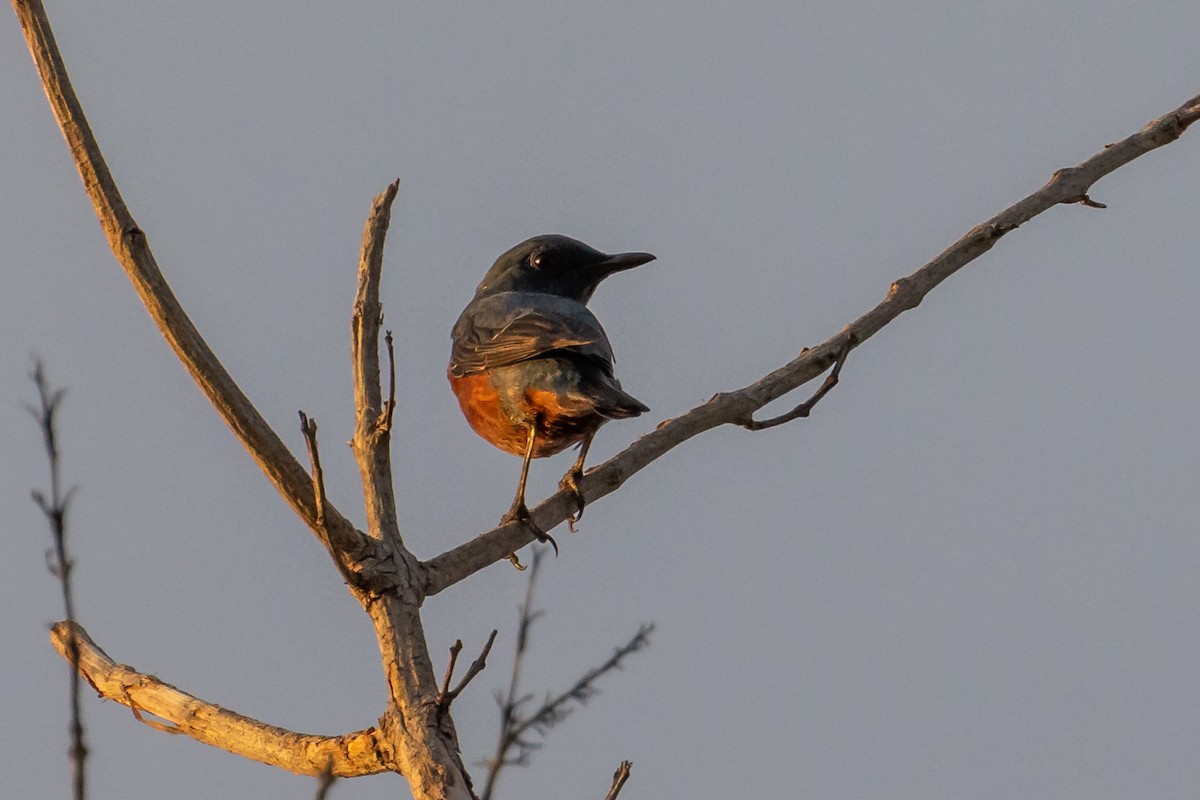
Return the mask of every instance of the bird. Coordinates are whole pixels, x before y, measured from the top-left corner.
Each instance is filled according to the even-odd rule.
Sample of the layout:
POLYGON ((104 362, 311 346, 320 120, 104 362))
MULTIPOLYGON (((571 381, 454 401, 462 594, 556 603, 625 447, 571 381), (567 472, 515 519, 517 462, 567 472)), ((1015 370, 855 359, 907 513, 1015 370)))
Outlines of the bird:
MULTIPOLYGON (((446 376, 468 423, 480 437, 502 450, 523 458, 516 496, 500 523, 523 522, 540 542, 551 544, 557 554, 557 542, 532 521, 524 496, 531 459, 551 456, 578 444, 579 455, 558 486, 573 493, 578 512, 571 516, 572 530, 585 505, 579 487, 588 450, 597 430, 608 420, 636 417, 650 409, 624 390, 614 374, 614 356, 610 342, 597 317, 585 306, 605 277, 651 262, 656 256, 643 252, 606 254, 566 235, 537 235, 509 249, 498 257, 452 328, 452 350, 446 376)), ((523 570, 515 554, 509 554, 514 565, 523 570)))

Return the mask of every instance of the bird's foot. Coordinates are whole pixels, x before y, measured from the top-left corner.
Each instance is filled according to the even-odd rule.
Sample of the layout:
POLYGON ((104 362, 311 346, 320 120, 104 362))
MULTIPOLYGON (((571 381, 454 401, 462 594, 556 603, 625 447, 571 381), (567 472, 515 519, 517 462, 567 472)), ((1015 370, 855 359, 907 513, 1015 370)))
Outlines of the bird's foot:
POLYGON ((578 533, 576 525, 582 517, 586 505, 579 486, 579 482, 582 478, 582 470, 577 471, 573 469, 565 474, 559 483, 559 489, 570 492, 576 505, 576 511, 568 517, 568 527, 572 533, 578 533))
MULTIPOLYGON (((517 522, 522 523, 534 536, 539 543, 549 543, 552 547, 557 558, 559 552, 557 544, 553 537, 544 531, 533 521, 530 513, 525 503, 518 499, 500 521, 502 525, 517 522)), ((510 553, 509 559, 517 569, 524 570, 517 557, 516 553, 510 553)))

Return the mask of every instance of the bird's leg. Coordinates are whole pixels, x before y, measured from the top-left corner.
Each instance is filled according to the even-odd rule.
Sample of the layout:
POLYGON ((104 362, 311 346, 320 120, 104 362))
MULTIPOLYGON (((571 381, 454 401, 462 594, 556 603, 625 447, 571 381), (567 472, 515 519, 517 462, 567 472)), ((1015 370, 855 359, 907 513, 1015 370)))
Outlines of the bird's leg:
MULTIPOLYGON (((537 425, 535 420, 530 426, 517 492, 512 505, 501 519, 501 524, 505 524, 518 521, 524 524, 540 543, 551 543, 557 557, 558 548, 554 539, 538 527, 533 521, 525 501, 525 491, 528 473, 536 438, 537 425)), ((515 553, 511 553, 508 559, 519 569, 524 569, 515 553)))
POLYGON ((572 533, 577 533, 575 526, 582 516, 585 506, 585 502, 579 487, 579 481, 583 478, 585 460, 595 433, 595 430, 582 440, 579 455, 573 465, 559 482, 559 489, 571 491, 578 510, 568 518, 568 525, 572 533))

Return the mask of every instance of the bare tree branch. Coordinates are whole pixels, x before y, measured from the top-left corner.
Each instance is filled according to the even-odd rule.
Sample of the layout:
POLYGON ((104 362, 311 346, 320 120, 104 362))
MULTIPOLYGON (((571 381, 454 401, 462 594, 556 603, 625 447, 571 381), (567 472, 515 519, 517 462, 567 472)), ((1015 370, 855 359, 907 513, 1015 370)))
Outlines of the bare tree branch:
POLYGON ((801 418, 807 418, 816 404, 838 384, 841 370, 850 351, 856 342, 852 334, 846 337, 833 367, 820 387, 808 400, 786 413, 769 419, 760 421, 753 419, 752 413, 743 420, 734 420, 735 423, 748 430, 755 431, 768 429, 801 418))
POLYGON ((605 800, 616 800, 621 790, 631 774, 632 763, 626 760, 621 762, 618 768, 614 774, 613 782, 606 796, 605 800))
POLYGON ((329 768, 334 776, 349 777, 397 770, 380 733, 374 727, 337 737, 329 737, 300 734, 260 722, 190 695, 156 678, 115 662, 96 644, 81 626, 63 621, 52 627, 52 641, 60 653, 67 657, 67 642, 73 637, 78 641, 80 650, 79 671, 102 697, 130 707, 140 721, 162 730, 185 734, 200 742, 295 773, 316 776, 329 768), (143 718, 143 712, 165 720, 165 724, 143 718))
POLYGON ((511 731, 512 739, 517 742, 530 730, 541 733, 565 719, 571 710, 569 706, 573 702, 582 704, 596 694, 595 682, 606 673, 619 668, 625 657, 646 647, 649 642, 649 637, 655 628, 654 624, 643 624, 629 641, 615 649, 613 654, 599 666, 587 671, 574 685, 554 698, 546 700, 533 714, 516 724, 511 731))
MULTIPOLYGON (((684 441, 722 424, 745 424, 754 412, 820 375, 838 361, 839 355, 862 344, 906 310, 915 308, 938 284, 992 248, 1000 238, 1054 205, 1080 203, 1097 206, 1087 193, 1097 181, 1135 158, 1178 139, 1200 116, 1200 96, 1196 97, 1076 166, 1058 170, 1044 186, 970 231, 917 272, 893 282, 883 302, 816 347, 804 351, 795 359, 742 389, 718 394, 704 404, 662 424, 607 461, 589 471, 579 486, 587 505, 619 488, 629 477, 684 441)), ((426 562, 425 594, 432 596, 534 540, 527 528, 519 525, 500 526, 426 562)), ((577 507, 571 492, 560 490, 531 511, 535 526, 547 532, 566 520, 577 507)))
MULTIPOLYGON (((230 376, 179 304, 158 266, 145 235, 128 210, 108 168, 73 89, 40 0, 12 0, 55 117, 62 130, 114 256, 125 271, 156 325, 205 395, 292 508, 311 527, 315 525, 317 512, 307 473, 230 376)), ((326 508, 326 525, 340 548, 369 563, 385 556, 331 505, 326 508)))
MULTIPOLYGON (((74 564, 68 553, 66 517, 73 489, 62 492, 60 474, 61 470, 56 431, 56 414, 65 394, 65 389, 51 390, 41 361, 36 361, 31 376, 39 395, 39 406, 27 406, 38 421, 42 433, 50 470, 50 497, 35 489, 32 493, 33 499, 43 512, 50 526, 53 542, 53 559, 49 565, 50 571, 59 580, 69 631, 74 631, 75 615, 71 578, 74 564)), ((75 800, 83 800, 86 796, 86 761, 88 750, 85 744, 80 699, 80 645, 77 637, 69 632, 64 643, 65 655, 71 667, 69 696, 71 743, 69 754, 72 766, 72 786, 75 800)))
POLYGON ((394 356, 389 332, 389 397, 385 404, 381 395, 379 359, 379 336, 384 312, 379 300, 383 251, 392 205, 400 184, 396 180, 374 199, 364 228, 358 272, 358 286, 352 319, 352 356, 356 425, 351 445, 358 464, 364 492, 368 534, 398 549, 402 547, 397 518, 390 459, 390 425, 394 401, 394 356))
POLYGON ((308 417, 302 409, 299 413, 301 432, 304 437, 310 460, 312 474, 313 492, 317 513, 313 530, 324 545, 340 574, 347 585, 360 592, 370 593, 373 587, 369 578, 355 571, 355 563, 349 555, 340 550, 330 535, 326 522, 325 511, 328 504, 326 493, 317 437, 317 423, 315 419, 308 417))
POLYGON ((403 545, 398 526, 390 462, 390 425, 394 401, 394 357, 389 333, 389 399, 384 403, 380 384, 379 337, 383 314, 379 299, 383 248, 390 219, 390 208, 399 188, 395 181, 374 199, 364 229, 358 272, 358 287, 351 325, 356 425, 351 445, 359 467, 368 522, 367 532, 389 555, 388 566, 394 577, 386 591, 359 597, 372 620, 381 651, 390 700, 383 724, 416 797, 472 798, 471 780, 460 758, 456 731, 438 701, 439 693, 420 617, 421 564, 403 545))
POLYGON ((536 549, 530 566, 525 599, 521 607, 512 669, 506 694, 498 698, 501 714, 501 728, 495 755, 486 762, 488 770, 480 800, 490 800, 500 773, 507 766, 528 765, 531 753, 541 745, 526 737, 532 731, 542 736, 569 715, 571 702, 582 704, 598 692, 594 684, 601 676, 620 667, 624 658, 648 645, 654 624, 642 624, 633 638, 619 648, 602 664, 589 670, 567 690, 552 698, 548 697, 538 708, 528 715, 523 715, 520 710, 532 699, 532 695, 522 693, 519 687, 522 668, 528 649, 530 632, 533 622, 544 613, 533 609, 533 598, 537 578, 545 551, 536 549), (515 749, 516 755, 509 755, 515 749))
POLYGON ((456 687, 451 691, 450 686, 457 658, 463 648, 462 640, 456 640, 450 649, 450 657, 442 688, 439 692, 437 699, 439 714, 446 714, 449 710, 451 704, 462 692, 474 677, 480 673, 486 666, 486 660, 499 631, 493 629, 479 656, 470 666, 456 687))

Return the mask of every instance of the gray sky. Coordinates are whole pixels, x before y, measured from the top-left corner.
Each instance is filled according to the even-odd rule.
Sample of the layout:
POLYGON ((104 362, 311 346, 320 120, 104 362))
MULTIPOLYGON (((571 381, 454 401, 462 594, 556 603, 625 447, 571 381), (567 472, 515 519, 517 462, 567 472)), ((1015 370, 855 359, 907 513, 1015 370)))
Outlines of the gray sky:
MULTIPOLYGON (((361 523, 357 472, 344 442, 352 432, 348 326, 360 229, 372 195, 401 178, 385 265, 384 301, 401 369, 394 455, 405 539, 420 557, 431 557, 492 526, 510 502, 520 463, 477 439, 462 419, 443 376, 451 324, 496 254, 534 233, 563 232, 606 250, 651 250, 659 261, 605 283, 592 304, 612 338, 624 386, 654 411, 604 428, 594 447, 597 461, 720 390, 740 387, 838 330, 967 229, 1200 90, 1200 5, 1192 0, 734 4, 158 3, 48 3, 60 46, 112 170, 176 292, 231 372, 298 454, 297 407, 319 419, 329 495, 361 523)), ((623 797, 1194 798, 1200 789, 1200 500, 1196 370, 1200 132, 1101 181, 1091 194, 1110 208, 1059 207, 1021 228, 850 357, 840 386, 809 419, 765 433, 720 429, 680 447, 591 509, 545 571, 528 688, 560 689, 649 620, 659 624, 654 641, 500 785, 500 797, 602 797, 619 759, 636 765, 623 797)), ((71 392, 60 421, 67 479, 80 487, 71 520, 81 621, 112 657, 261 721, 329 735, 373 724, 386 700, 372 631, 315 540, 280 501, 175 361, 110 257, 10 14, 0 28, 0 344, 0 500, 7 534, 0 566, 0 795, 33 800, 67 797, 66 672, 45 631, 61 613, 55 584, 42 567, 49 536, 27 493, 46 476, 25 377, 33 351, 71 392)), ((92 798, 306 797, 314 783, 137 724, 125 708, 87 698, 92 798)), ((455 637, 475 650, 494 626, 501 634, 490 666, 454 708, 467 760, 490 754, 524 578, 502 562, 426 604, 426 628, 439 666, 455 637)), ((399 785, 389 776, 338 783, 337 799, 394 797, 399 785)), ((544 497, 571 460, 567 454, 535 465, 531 496, 544 497)))

